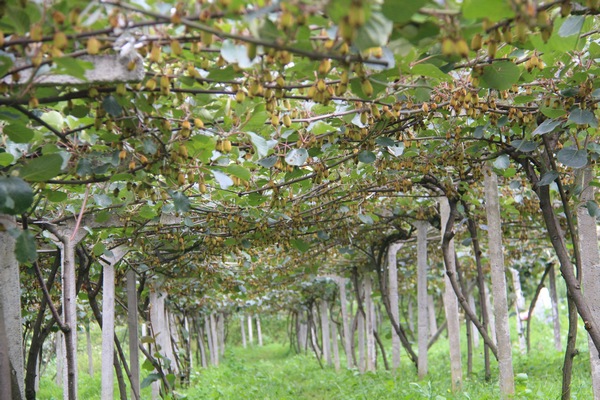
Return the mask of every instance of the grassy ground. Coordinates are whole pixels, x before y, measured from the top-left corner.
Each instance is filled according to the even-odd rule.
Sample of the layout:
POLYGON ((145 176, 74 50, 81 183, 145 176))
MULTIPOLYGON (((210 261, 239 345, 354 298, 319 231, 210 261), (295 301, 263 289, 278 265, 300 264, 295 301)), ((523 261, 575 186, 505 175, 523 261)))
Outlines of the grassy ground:
MULTIPOLYGON (((493 369, 492 382, 484 382, 481 361, 476 359, 476 368, 472 377, 465 377, 462 391, 453 395, 450 390, 449 362, 443 352, 434 350, 430 356, 430 375, 424 381, 418 381, 414 367, 404 357, 401 369, 395 373, 383 371, 361 375, 356 371, 343 369, 337 373, 332 367, 321 369, 312 355, 290 355, 288 348, 278 344, 272 344, 261 348, 255 347, 247 349, 233 348, 227 352, 225 361, 220 367, 195 373, 190 388, 184 392, 189 399, 322 399, 498 399, 497 370, 493 369)), ((515 372, 517 376, 517 399, 560 399, 562 355, 553 351, 549 354, 526 357, 515 355, 515 372)), ((592 395, 589 378, 588 358, 581 356, 578 360, 573 385, 573 399, 590 399, 592 395)))
MULTIPOLYGON (((312 353, 299 355, 291 353, 288 345, 275 343, 274 339, 266 336, 269 343, 262 347, 255 346, 244 349, 240 346, 229 346, 224 359, 218 368, 195 369, 190 387, 178 389, 178 398, 197 399, 265 400, 308 399, 314 400, 389 399, 499 399, 496 363, 492 360, 492 378, 490 382, 484 381, 481 349, 475 350, 473 374, 465 377, 462 391, 452 394, 447 341, 442 337, 429 351, 429 375, 425 380, 419 381, 414 367, 404 354, 400 370, 395 373, 384 371, 382 358, 378 360, 379 372, 361 375, 355 370, 340 369, 337 373, 333 367, 321 368, 312 353)), ((561 374, 563 354, 554 350, 551 328, 538 323, 533 325, 531 353, 521 356, 515 343, 513 348, 514 368, 517 386, 516 399, 559 399, 561 390, 561 374)), ((572 392, 572 399, 593 399, 591 386, 585 332, 581 328, 578 343, 579 354, 575 359, 572 392)), ((95 375, 91 378, 86 372, 86 357, 80 352, 80 399, 100 399, 99 348, 95 346, 95 375)), ((48 366, 41 381, 38 400, 62 399, 62 390, 54 384, 52 366, 48 366)), ((150 399, 150 391, 147 387, 142 394, 143 399, 150 399)), ((466 366, 465 346, 463 342, 463 365, 466 366)), ((142 375, 142 380, 148 372, 144 371, 142 375)))

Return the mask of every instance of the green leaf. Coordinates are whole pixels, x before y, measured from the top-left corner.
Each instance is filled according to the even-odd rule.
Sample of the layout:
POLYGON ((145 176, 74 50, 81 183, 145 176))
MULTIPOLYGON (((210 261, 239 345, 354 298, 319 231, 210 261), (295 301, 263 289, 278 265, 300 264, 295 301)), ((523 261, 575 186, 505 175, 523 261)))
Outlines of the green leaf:
POLYGON ((558 30, 558 35, 561 37, 566 37, 578 34, 580 33, 582 28, 585 21, 585 16, 577 15, 569 15, 558 30))
POLYGON ((337 22, 348 14, 348 10, 351 3, 351 0, 336 0, 335 2, 333 1, 327 2, 327 9, 326 7, 327 15, 333 20, 331 21, 337 22))
POLYGON ((528 379, 528 374, 526 373, 519 373, 515 376, 515 380, 517 381, 521 381, 521 382, 529 380, 528 379))
MULTIPOLYGON (((350 87, 352 92, 356 94, 360 97, 364 99, 371 99, 378 96, 382 91, 386 89, 386 86, 377 81, 369 80, 372 85, 373 89, 373 93, 371 96, 367 96, 363 91, 362 86, 362 82, 360 78, 355 78, 350 80, 350 87)), ((319 124, 320 125, 323 123, 319 124)))
POLYGON ((276 163, 278 159, 278 156, 276 155, 271 155, 271 156, 263 158, 257 161, 258 164, 266 168, 272 168, 276 163))
POLYGON ((502 170, 508 168, 510 164, 510 159, 508 155, 504 154, 498 157, 494 160, 493 165, 496 168, 502 170))
POLYGON ((591 200, 586 202, 586 207, 590 216, 596 218, 600 216, 600 209, 598 205, 595 201, 591 200))
POLYGON ((366 214, 358 214, 357 216, 360 221, 371 226, 374 222, 373 218, 370 215, 366 214))
POLYGON ((34 135, 34 131, 24 125, 17 123, 12 124, 8 125, 3 128, 3 132, 7 135, 10 140, 15 143, 27 143, 33 139, 34 135))
POLYGON ((376 156, 373 152, 366 150, 364 150, 358 154, 358 160, 366 164, 370 164, 374 162, 376 160, 376 156))
POLYGON ((538 143, 534 141, 520 140, 513 140, 511 144, 515 149, 525 153, 534 151, 538 146, 538 143))
POLYGON ((62 129, 64 125, 64 118, 59 112, 52 110, 42 114, 41 119, 49 125, 58 130, 62 130, 62 129))
POLYGON ((257 32, 257 36, 262 39, 268 41, 274 41, 279 40, 285 38, 285 32, 281 30, 277 27, 273 21, 266 19, 262 24, 257 32))
POLYGON ((423 64, 418 64, 412 67, 410 71, 412 75, 418 75, 435 78, 445 81, 451 81, 453 78, 449 75, 441 71, 439 68, 432 64, 425 63, 423 64))
POLYGON ((566 114, 568 112, 565 110, 560 108, 542 107, 541 106, 540 110, 544 115, 550 118, 558 118, 566 114))
POLYGON ((150 220, 154 218, 158 215, 155 209, 152 207, 148 205, 143 205, 138 211, 138 215, 142 218, 150 220))
POLYGON ((532 132, 532 136, 540 135, 551 132, 562 124, 562 121, 554 119, 548 119, 544 121, 532 132))
POLYGON ((58 154, 46 154, 32 160, 23 166, 20 171, 20 177, 27 181, 38 182, 46 181, 54 177, 60 173, 63 161, 63 157, 58 154))
POLYGON ((277 142, 273 140, 267 141, 262 137, 252 132, 246 132, 250 137, 251 141, 254 146, 259 157, 266 157, 269 150, 275 146, 277 142))
POLYGON ((506 90, 512 87, 512 85, 519 81, 520 74, 520 70, 512 61, 499 61, 485 67, 481 79, 482 86, 493 89, 502 90, 506 90))
POLYGON ((558 172, 554 171, 548 171, 542 176, 538 182, 537 186, 546 186, 550 184, 556 180, 559 176, 558 172))
POLYGON ((575 148, 562 148, 557 154, 557 160, 566 166, 574 168, 581 168, 587 165, 588 159, 587 155, 587 151, 584 149, 579 150, 575 148))
POLYGON ((221 188, 222 189, 227 189, 231 186, 233 185, 233 180, 226 174, 220 171, 216 170, 212 170, 213 175, 216 180, 221 188))
POLYGON ((16 258, 19 263, 26 264, 33 262, 37 259, 37 255, 35 238, 33 234, 28 230, 23 230, 20 234, 16 239, 15 248, 15 254, 16 258))
POLYGON ((107 210, 103 210, 98 212, 95 214, 95 222, 99 223, 101 224, 110 220, 111 216, 111 215, 107 210))
POLYGON ((0 167, 4 167, 9 165, 14 162, 14 157, 12 154, 8 153, 0 153, 0 167))
POLYGON ((503 19, 512 17, 514 16, 514 12, 511 7, 509 2, 505 0, 464 0, 462 4, 462 14, 464 18, 471 19, 479 19, 486 18, 493 22, 499 21, 503 19))
POLYGON ((304 165, 308 157, 308 152, 306 149, 302 148, 300 149, 293 149, 289 152, 286 154, 285 159, 286 163, 293 166, 300 166, 304 165))
MULTIPOLYGON (((155 341, 154 337, 150 336, 143 336, 141 337, 140 338, 140 343, 147 344, 153 344, 156 342, 155 341)), ((148 363, 149 365, 149 369, 144 366, 142 367, 145 369, 151 371, 155 368, 154 367, 150 362, 148 362, 149 360, 145 360, 144 364, 146 364, 147 361, 148 363)))
POLYGON ((304 252, 308 251, 310 247, 310 244, 301 239, 292 239, 290 242, 293 246, 299 250, 299 251, 304 252))
POLYGON ((250 68, 254 64, 253 60, 249 60, 247 48, 244 44, 236 44, 231 40, 224 40, 221 49, 221 55, 223 59, 229 63, 233 63, 237 64, 241 68, 250 68))
POLYGON ((386 137, 380 136, 382 137, 377 137, 374 142, 381 146, 393 146, 397 143, 394 140, 388 137, 386 137))
POLYGON ((166 378, 170 386, 171 387, 175 387, 176 377, 176 375, 172 373, 170 373, 166 375, 166 378))
POLYGON ((246 181, 250 180, 252 176, 250 171, 247 169, 239 165, 234 164, 229 166, 226 169, 230 174, 239 178, 246 181))
POLYGON ((175 209, 178 212, 185 212, 189 211, 190 207, 190 202, 187 196, 180 192, 170 191, 169 192, 173 200, 175 209))
POLYGON ((327 240, 331 237, 330 236, 326 231, 320 230, 317 233, 317 237, 321 240, 327 240))
MULTIPOLYGON (((154 371, 155 369, 154 365, 152 363, 149 359, 145 359, 141 366, 143 370, 148 371, 154 371)), ((151 338, 148 336, 143 336, 140 338, 140 342, 142 342, 146 338, 151 338)), ((155 342, 153 338, 152 337, 152 341, 149 343, 153 343, 155 342)))
POLYGON ((208 77, 209 79, 217 81, 227 81, 231 80, 237 75, 233 67, 234 66, 229 66, 219 69, 212 69, 209 74, 208 77))
POLYGON ((485 127, 483 126, 477 126, 474 131, 473 133, 473 137, 477 139, 479 139, 483 138, 485 131, 485 127))
POLYGON ((2 77, 12 68, 13 64, 13 62, 11 58, 6 56, 0 56, 0 77, 2 77))
POLYGON ((157 373, 151 373, 147 376, 146 376, 140 384, 140 388, 143 389, 151 385, 152 383, 160 380, 160 375, 157 373))
POLYGON ((106 246, 101 242, 99 242, 95 244, 92 249, 93 254, 97 257, 102 255, 106 249, 106 246))
POLYGON ((104 208, 109 206, 112 205, 112 200, 108 195, 104 194, 95 194, 94 197, 95 202, 99 207, 104 208))
POLYGON ((592 153, 597 154, 595 155, 600 155, 600 144, 591 142, 586 146, 587 150, 588 150, 592 153))
POLYGON ((60 74, 64 74, 72 76, 85 81, 85 71, 94 67, 93 63, 88 61, 80 60, 70 57, 62 57, 58 58, 54 58, 53 61, 57 67, 53 72, 60 74))
POLYGON ((570 111, 569 120, 575 123, 580 125, 587 124, 595 128, 599 125, 595 116, 592 111, 576 108, 570 111))
POLYGON ((118 117, 122 114, 123 110, 121 106, 117 101, 116 98, 111 95, 107 96, 106 96, 102 102, 102 106, 105 111, 110 115, 114 117, 118 117))
POLYGON ((405 148, 405 144, 402 142, 396 145, 392 146, 388 146, 388 150, 393 156, 397 157, 401 156, 404 152, 405 148))
POLYGON ((388 41, 388 39, 392 31, 393 26, 392 22, 385 17, 381 12, 373 12, 370 17, 363 26, 359 28, 354 44, 360 51, 375 47, 380 47, 385 45, 388 41))
POLYGON ((12 177, 0 177, 0 214, 18 215, 27 211, 33 202, 33 192, 30 186, 22 178, 12 177))
POLYGON ((385 0, 382 6, 382 12, 386 17, 394 22, 401 23, 409 21, 416 12, 422 7, 426 4, 427 0, 385 0), (400 9, 403 12, 399 12, 400 9))
POLYGON ((31 27, 31 22, 29 17, 26 11, 20 7, 15 4, 13 7, 10 7, 9 16, 10 14, 10 22, 19 34, 23 35, 26 33, 28 33, 31 27))

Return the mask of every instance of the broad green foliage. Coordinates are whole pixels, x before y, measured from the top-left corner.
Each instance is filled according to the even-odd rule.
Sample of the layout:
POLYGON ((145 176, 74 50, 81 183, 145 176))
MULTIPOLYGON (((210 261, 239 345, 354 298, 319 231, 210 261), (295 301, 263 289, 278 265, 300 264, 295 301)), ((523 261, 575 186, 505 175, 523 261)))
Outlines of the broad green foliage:
MULTIPOLYGON (((128 241, 136 250, 128 256, 143 274, 169 277, 164 285, 190 307, 196 297, 207 303, 256 301, 263 289, 291 287, 311 276, 342 271, 344 263, 370 264, 364 252, 394 233, 411 231, 414 219, 438 220, 434 197, 444 195, 461 200, 459 212, 481 218, 481 164, 491 159, 501 176, 505 216, 516 223, 505 227, 508 236, 533 247, 526 239, 540 223, 533 188, 561 182, 578 194, 575 174, 600 154, 597 132, 598 81, 597 2, 465 1, 351 0, 323 2, 285 1, 88 1, 67 0, 44 2, 9 2, 0 14, 0 127, 0 212, 28 215, 31 232, 40 245, 48 240, 40 224, 72 219, 82 211, 93 216, 96 230, 83 226, 90 234, 85 243, 97 257, 113 245, 128 241), (111 70, 141 71, 139 78, 105 80, 91 73, 100 59, 119 59, 111 70), (62 75, 90 81, 66 86, 55 80, 62 75), (523 165, 535 165, 536 183, 526 176, 523 165), (551 166, 543 154, 550 154, 557 162, 551 166)), ((19 240, 19 259, 33 259, 31 241, 19 240)), ((406 261, 406 291, 414 280, 406 261)), ((457 227, 461 241, 469 238, 463 225, 457 227)), ((464 263, 473 267, 468 253, 464 263)))
POLYGON ((33 193, 30 187, 22 179, 15 177, 0 177, 0 213, 14 215, 26 212, 33 202, 33 193))

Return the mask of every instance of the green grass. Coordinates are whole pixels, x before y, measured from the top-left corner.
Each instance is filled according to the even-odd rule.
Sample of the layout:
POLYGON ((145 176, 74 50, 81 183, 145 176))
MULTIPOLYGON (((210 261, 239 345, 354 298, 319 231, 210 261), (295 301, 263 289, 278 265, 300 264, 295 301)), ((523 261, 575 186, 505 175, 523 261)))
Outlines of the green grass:
MULTIPOLYGON (((450 370, 447 341, 443 336, 429 351, 429 374, 426 379, 419 381, 414 367, 403 353, 400 369, 395 373, 383 370, 382 356, 378 357, 378 373, 359 374, 356 370, 345 370, 345 359, 341 360, 342 369, 336 372, 332 366, 321 369, 312 352, 298 355, 290 352, 288 345, 276 343, 271 339, 264 347, 253 346, 245 349, 240 346, 229 345, 220 366, 206 369, 197 368, 193 371, 190 387, 177 389, 177 398, 196 399, 261 399, 322 399, 326 400, 345 399, 499 399, 496 362, 492 360, 492 379, 488 382, 484 381, 482 348, 475 349, 473 372, 472 376, 466 376, 466 346, 463 334, 463 370, 465 374, 462 391, 455 393, 451 392, 450 370)), ((532 327, 532 347, 529 355, 521 355, 518 350, 516 336, 513 331, 513 359, 517 390, 516 399, 560 399, 563 353, 554 350, 551 327, 537 322, 532 327)), ((580 328, 577 347, 581 353, 575 358, 572 389, 572 399, 592 399, 586 332, 580 328)), ((95 374, 93 378, 87 374, 87 360, 83 352, 85 344, 80 340, 80 399, 100 399, 100 366, 99 347, 95 346, 95 374)), ((62 399, 62 390, 53 383, 54 367, 49 365, 41 381, 38 400, 62 399)), ((382 336, 386 344, 386 352, 391 353, 387 331, 383 328, 382 336)), ((142 399, 150 399, 150 387, 142 391, 142 399)), ((99 343, 99 337, 95 331, 92 340, 99 343)), ((142 380, 148 372, 142 371, 142 380)), ((115 396, 119 395, 115 385, 115 396)))
MULTIPOLYGON (((400 369, 397 373, 381 370, 376 373, 360 374, 356 371, 343 369, 337 372, 330 366, 322 370, 312 355, 291 355, 287 347, 277 344, 271 344, 261 348, 254 347, 245 350, 238 347, 228 350, 224 361, 219 367, 195 372, 189 389, 182 392, 190 399, 339 399, 498 399, 497 370, 493 370, 492 382, 484 382, 482 370, 477 371, 470 377, 465 377, 462 391, 453 395, 450 390, 449 363, 444 352, 448 348, 440 343, 439 350, 432 349, 430 357, 430 375, 424 381, 418 381, 414 367, 404 358, 400 369)), ((560 397, 562 355, 553 350, 552 354, 524 356, 515 355, 515 371, 518 375, 516 399, 552 399, 560 397)), ((588 358, 582 356, 577 359, 578 366, 574 378, 573 399, 592 399, 589 377, 588 358)), ((482 363, 478 361, 475 366, 482 367, 482 363)))

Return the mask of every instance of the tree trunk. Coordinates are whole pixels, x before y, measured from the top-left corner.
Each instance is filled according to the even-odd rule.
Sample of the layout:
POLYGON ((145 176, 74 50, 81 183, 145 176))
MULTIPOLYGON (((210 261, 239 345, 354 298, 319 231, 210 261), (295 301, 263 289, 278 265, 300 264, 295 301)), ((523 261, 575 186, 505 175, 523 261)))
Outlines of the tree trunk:
POLYGON ((252 316, 250 315, 248 315, 248 322, 247 320, 248 328, 248 342, 250 346, 253 344, 253 329, 252 316))
POLYGON ((322 351, 319 346, 318 341, 317 334, 317 330, 315 322, 312 316, 312 303, 309 308, 308 325, 308 330, 310 337, 310 343, 313 350, 322 369, 322 364, 321 359, 322 355, 322 351))
POLYGON ((578 350, 576 349, 577 331, 578 330, 577 323, 578 322, 576 306, 569 293, 567 293, 568 311, 568 330, 566 348, 564 356, 562 374, 562 391, 561 400, 569 400, 571 397, 571 384, 572 380, 573 358, 578 354, 578 350))
MULTIPOLYGON (((583 190, 580 196, 580 200, 581 204, 577 208, 577 225, 579 241, 579 246, 582 262, 582 275, 583 293, 594 317, 596 322, 600 321, 600 255, 598 249, 598 240, 596 219, 590 215, 588 210, 584 205, 589 201, 594 201, 595 188, 589 184, 593 178, 593 170, 592 166, 587 166, 581 173, 583 179, 581 183, 583 190)), ((600 398, 600 360, 598 352, 588 335, 590 355, 592 382, 593 390, 595 398, 600 398)))
MULTIPOLYGON (((480 309, 480 318, 483 330, 487 333, 491 333, 491 337, 494 344, 496 343, 495 336, 495 330, 490 323, 491 317, 490 309, 488 306, 489 299, 485 296, 485 280, 481 258, 482 254, 478 234, 478 227, 468 210, 468 203, 463 201, 463 205, 467 216, 467 227, 469 231, 472 243, 475 258, 477 273, 477 281, 480 309), (491 331, 487 329, 491 327, 491 331)), ((491 377, 490 356, 489 357, 490 348, 484 340, 484 376, 486 381, 490 381, 491 377)), ((476 336, 477 342, 480 336, 476 336)))
POLYGON ((340 370, 340 360, 339 349, 338 338, 337 327, 336 323, 332 320, 330 318, 331 336, 331 340, 333 352, 333 359, 335 370, 338 371, 340 370))
POLYGON ((64 334, 65 341, 66 369, 66 381, 62 383, 65 385, 64 396, 64 400, 76 400, 78 397, 78 391, 77 384, 78 380, 77 357, 77 322, 76 289, 75 244, 69 237, 63 236, 63 247, 61 253, 63 256, 63 277, 62 281, 63 285, 63 312, 65 325, 69 328, 64 334))
POLYGON ((35 400, 36 394, 39 390, 39 385, 40 367, 42 363, 43 348, 44 343, 51 332, 57 321, 53 318, 49 322, 45 322, 45 312, 48 307, 54 307, 53 315, 58 313, 54 305, 49 303, 51 300, 49 293, 53 285, 60 266, 60 256, 57 252, 50 273, 46 281, 42 277, 41 272, 34 262, 34 267, 38 280, 39 285, 47 290, 48 296, 44 295, 41 300, 36 319, 33 326, 31 342, 28 351, 26 365, 25 388, 25 396, 27 400, 35 400))
MULTIPOLYGON (((171 361, 171 368, 168 368, 169 372, 172 371, 174 361, 168 354, 170 344, 170 340, 166 326, 165 301, 166 293, 161 290, 160 287, 151 288, 149 297, 150 303, 150 318, 151 334, 154 340, 154 348, 153 353, 158 352, 163 356, 171 361)), ((152 383, 153 391, 153 397, 160 392, 160 381, 156 381, 152 383)), ((162 360, 158 359, 163 369, 166 369, 162 362, 162 360)))
POLYGON ((243 314, 240 319, 240 321, 241 335, 243 348, 246 348, 247 346, 246 336, 245 329, 245 317, 243 314))
POLYGON ((55 343, 56 365, 56 375, 55 382, 57 386, 63 386, 64 380, 66 374, 64 362, 66 358, 64 354, 64 334, 60 331, 55 332, 55 343))
POLYGON ((8 363, 2 363, 3 376, 7 368, 12 384, 8 386, 11 391, 11 396, 12 400, 24 399, 24 369, 21 309, 21 295, 19 271, 19 266, 15 256, 15 240, 7 230, 16 228, 15 218, 7 215, 0 214, 0 249, 0 300, 3 304, 2 314, 0 316, 4 323, 3 339, 7 340, 2 344, 7 347, 3 350, 7 351, 8 363))
POLYGON ((184 314, 183 319, 183 333, 181 336, 183 337, 185 345, 185 352, 186 362, 185 373, 183 378, 186 386, 189 386, 191 375, 191 371, 194 370, 194 365, 192 355, 192 345, 191 347, 192 335, 191 328, 189 319, 187 314, 184 314))
MULTIPOLYGON (((388 285, 388 296, 392 315, 395 321, 399 321, 398 280, 397 263, 397 259, 396 257, 397 253, 402 246, 400 242, 390 243, 387 249, 388 285)), ((392 369, 395 370, 400 367, 400 356, 401 342, 400 337, 392 326, 392 369)))
POLYGON ((434 298, 432 294, 428 294, 428 313, 429 329, 429 333, 428 337, 430 338, 432 337, 434 333, 438 331, 437 323, 435 306, 435 302, 434 298))
POLYGON ((331 346, 330 339, 331 335, 329 327, 328 304, 325 299, 320 299, 319 303, 320 305, 321 330, 322 338, 322 343, 323 357, 326 365, 330 366, 332 365, 331 346))
POLYGON ((299 315, 297 325, 298 323, 297 332, 297 338, 298 342, 299 350, 302 351, 306 352, 308 345, 308 328, 306 322, 301 319, 301 315, 299 315))
POLYGON ((520 275, 518 270, 514 268, 509 268, 510 273, 511 272, 515 297, 515 303, 514 303, 516 315, 516 324, 517 332, 519 339, 519 347, 521 354, 526 354, 526 343, 525 332, 522 319, 520 317, 525 308, 525 300, 522 291, 520 279, 520 275))
POLYGON ((218 366, 220 361, 220 356, 219 354, 220 350, 218 334, 217 323, 214 311, 209 317, 210 321, 210 330, 212 345, 212 350, 211 354, 215 353, 214 354, 214 361, 213 359, 214 366, 218 366))
POLYGON ((576 305, 577 310, 583 321, 586 329, 596 349, 600 349, 600 328, 596 323, 588 301, 584 298, 578 278, 575 274, 575 270, 571 259, 571 255, 566 246, 564 235, 561 229, 552 204, 549 185, 539 185, 539 179, 533 165, 528 161, 517 157, 516 161, 522 165, 534 190, 538 197, 540 206, 549 237, 560 263, 560 270, 566 284, 568 291, 576 305))
MULTIPOLYGON (((216 313, 217 331, 217 335, 219 347, 219 358, 223 358, 225 351, 225 313, 216 313)), ((257 319, 257 327, 258 325, 258 316, 257 319)))
POLYGON ((352 335, 350 331, 350 325, 348 310, 347 306, 346 285, 346 279, 342 277, 336 277, 336 281, 338 285, 339 289, 340 301, 340 305, 342 320, 342 325, 343 343, 346 356, 347 366, 348 370, 352 368, 352 335))
POLYGON ((138 314, 138 303, 136 285, 136 272, 132 269, 128 269, 126 277, 127 281, 127 313, 129 346, 130 379, 131 395, 132 399, 136 400, 140 400, 140 372, 139 357, 138 314))
POLYGON ((454 234, 453 227, 458 214, 457 207, 457 201, 453 199, 446 202, 447 206, 448 219, 446 223, 442 238, 442 251, 446 268, 446 275, 449 279, 450 284, 456 295, 456 299, 460 304, 467 318, 474 323, 482 337, 496 358, 497 358, 497 350, 495 345, 490 338, 485 328, 480 322, 477 316, 472 309, 471 309, 460 285, 460 277, 457 272, 457 259, 453 244, 450 247, 454 234))
MULTIPOLYGON (((181 362, 179 357, 180 351, 179 353, 180 343, 181 343, 177 326, 176 320, 170 310, 163 306, 165 311, 165 331, 167 334, 167 344, 168 342, 167 356, 171 361, 172 372, 177 376, 182 370, 181 362)), ((167 296, 165 292, 165 300, 167 296)))
POLYGON ((488 284, 485 281, 483 286, 484 290, 484 293, 486 308, 488 312, 489 325, 490 329, 490 335, 493 342, 496 345, 497 341, 495 314, 495 306, 492 300, 492 296, 490 292, 488 284))
POLYGON ((367 350, 366 370, 373 373, 376 369, 376 355, 374 331, 374 306, 372 296, 372 281, 370 275, 365 274, 363 279, 365 302, 364 300, 365 315, 366 346, 367 350))
POLYGON ((428 268, 427 259, 427 237, 428 223, 424 221, 416 221, 417 233, 417 296, 418 318, 418 330, 417 335, 418 339, 418 375, 419 379, 423 379, 427 375, 428 367, 428 363, 427 348, 429 337, 428 304, 427 281, 428 268))
POLYGON ((210 360, 210 364, 214 366, 215 364, 216 366, 215 355, 215 346, 213 342, 212 326, 211 325, 210 316, 207 315, 205 318, 204 328, 207 340, 207 345, 209 353, 210 360))
MULTIPOLYGON (((5 399, 12 399, 12 380, 13 370, 9 355, 10 349, 10 345, 6 331, 6 320, 2 317, 0 320, 0 398, 5 399)), ((3 301, 0 301, 0 315, 4 315, 4 305, 3 301)))
POLYGON ((504 260, 502 244, 502 231, 497 177, 490 167, 485 167, 483 172, 485 188, 486 213, 487 217, 489 257, 491 269, 492 288, 493 292, 495 307, 496 333, 498 353, 500 394, 502 398, 508 398, 513 396, 515 392, 510 335, 508 316, 508 307, 504 260))
POLYGON ((440 198, 440 210, 442 225, 442 243, 443 251, 450 253, 444 256, 447 272, 445 279, 445 287, 443 295, 444 304, 447 323, 448 337, 450 348, 450 361, 451 367, 452 389, 455 392, 460 391, 462 384, 462 371, 460 345, 460 327, 457 296, 452 287, 448 273, 456 274, 454 241, 451 239, 445 244, 444 240, 450 215, 450 208, 447 197, 440 198))
POLYGON ((75 247, 87 234, 86 229, 79 229, 79 225, 72 221, 59 228, 53 225, 44 225, 55 237, 55 241, 61 250, 62 281, 63 299, 63 308, 64 324, 66 328, 64 335, 65 374, 63 382, 63 398, 66 400, 76 400, 78 397, 77 390, 78 374, 77 351, 77 287, 75 256, 75 247))
POLYGON ((257 315, 256 318, 257 337, 258 344, 259 346, 263 346, 263 339, 262 332, 261 321, 259 315, 257 315))
POLYGON ((114 346, 115 324, 115 266, 126 253, 126 249, 121 246, 112 250, 112 256, 105 256, 100 262, 104 264, 103 273, 103 287, 102 310, 102 335, 101 374, 101 398, 108 400, 114 398, 114 383, 113 366, 115 361, 114 357, 115 351, 114 346))
POLYGON ((556 286, 556 277, 554 265, 552 264, 548 273, 549 281, 549 294, 551 302, 551 310, 553 326, 554 340, 555 350, 562 352, 563 350, 562 344, 561 325, 559 316, 558 303, 558 296, 556 286))
POLYGON ((122 371, 121 364, 118 357, 117 351, 115 349, 113 359, 113 366, 116 374, 119 391, 120 399, 123 400, 127 400, 127 388, 124 377, 122 371))
MULTIPOLYGON (((475 310, 476 308, 475 298, 472 291, 468 293, 468 301, 472 309, 475 310)), ((480 336, 476 334, 474 335, 473 336, 473 343, 475 348, 479 348, 480 342, 480 336)), ((473 322, 469 322, 470 324, 474 326, 473 322)))
POLYGON ((201 360, 200 360, 202 368, 207 368, 208 366, 206 354, 206 350, 204 344, 204 335, 205 327, 200 326, 200 322, 197 323, 198 327, 197 337, 198 347, 199 347, 201 360))
POLYGON ((360 373, 364 373, 366 369, 365 346, 365 317, 362 312, 360 306, 357 310, 356 318, 357 324, 357 328, 358 336, 357 334, 358 357, 358 368, 360 373))

